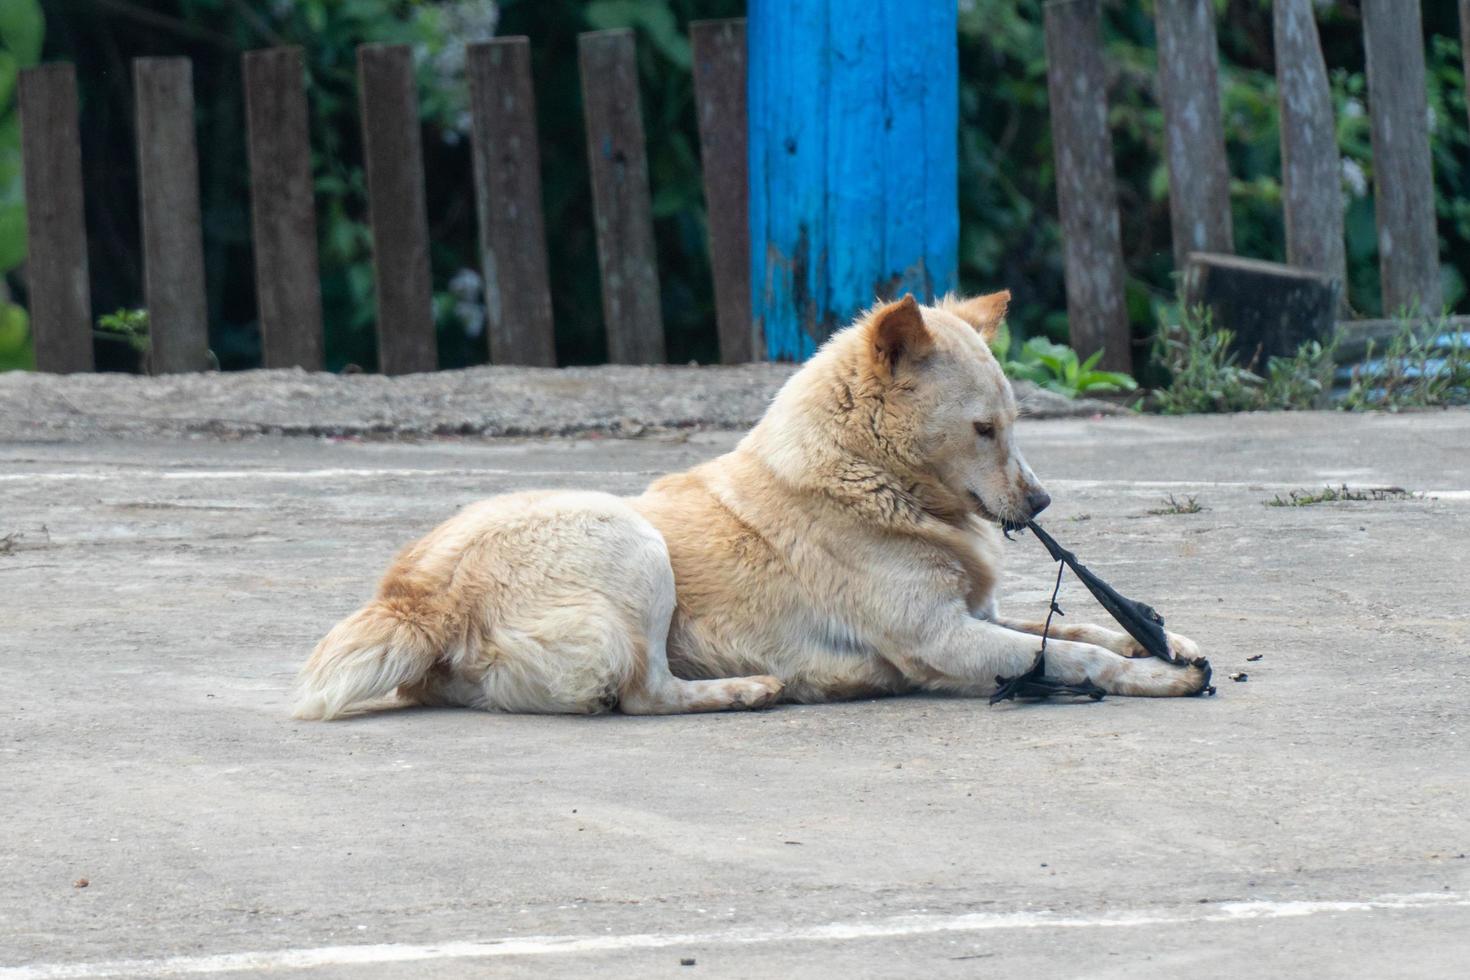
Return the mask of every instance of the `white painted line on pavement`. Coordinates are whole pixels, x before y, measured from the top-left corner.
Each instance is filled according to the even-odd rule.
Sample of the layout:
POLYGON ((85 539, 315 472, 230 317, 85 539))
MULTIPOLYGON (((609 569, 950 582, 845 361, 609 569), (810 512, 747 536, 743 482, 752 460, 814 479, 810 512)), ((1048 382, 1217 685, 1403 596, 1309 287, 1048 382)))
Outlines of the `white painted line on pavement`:
POLYGON ((1045 912, 977 913, 945 916, 917 915, 874 920, 706 933, 557 936, 523 937, 484 942, 455 942, 426 945, 389 944, 325 947, 269 951, 69 963, 44 963, 0 968, 0 980, 81 980, 130 975, 179 976, 254 970, 311 969, 316 967, 640 950, 717 945, 753 945, 797 941, 842 941, 1012 929, 1107 928, 1271 920, 1339 913, 1470 907, 1470 897, 1455 893, 1423 893, 1344 901, 1252 901, 1200 906, 1185 910, 1145 909, 1086 916, 1063 916, 1045 912))
MULTIPOLYGON (((0 482, 99 482, 132 479, 198 481, 261 480, 293 480, 302 481, 352 478, 517 476, 530 477, 579 477, 646 476, 662 474, 663 470, 574 469, 532 470, 509 468, 347 468, 297 469, 246 469, 224 470, 190 469, 127 469, 107 471, 83 470, 0 473, 0 482)), ((1045 479, 1046 485, 1078 489, 1234 489, 1257 490, 1297 489, 1332 482, 1307 479, 1298 481, 1120 480, 1068 479, 1045 479)), ((1411 491, 1412 497, 1459 501, 1470 500, 1470 489, 1411 491)))

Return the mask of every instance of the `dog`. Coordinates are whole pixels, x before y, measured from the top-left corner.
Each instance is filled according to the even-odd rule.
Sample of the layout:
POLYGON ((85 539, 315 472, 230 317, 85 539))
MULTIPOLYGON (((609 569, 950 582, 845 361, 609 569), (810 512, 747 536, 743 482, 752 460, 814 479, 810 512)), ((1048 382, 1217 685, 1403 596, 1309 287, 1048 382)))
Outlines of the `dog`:
MULTIPOLYGON (((316 647, 298 679, 293 713, 303 719, 330 719, 396 691, 399 702, 516 712, 661 714, 760 708, 780 702, 812 703, 928 690, 981 697, 1039 664, 1041 623, 1001 616, 996 599, 1004 529, 1017 529, 1051 502, 1016 445, 1016 396, 988 345, 1010 302, 1008 291, 921 307, 911 296, 873 308, 835 335, 781 388, 761 421, 727 455, 655 481, 634 499, 587 491, 518 492, 472 504, 397 555, 372 600, 332 628, 316 647)), ((1200 693, 1210 671, 1192 640, 1170 633, 1171 661, 1148 656, 1131 637, 1101 626, 1052 626, 1043 661, 1046 677, 1119 695, 1178 696, 1200 693)))

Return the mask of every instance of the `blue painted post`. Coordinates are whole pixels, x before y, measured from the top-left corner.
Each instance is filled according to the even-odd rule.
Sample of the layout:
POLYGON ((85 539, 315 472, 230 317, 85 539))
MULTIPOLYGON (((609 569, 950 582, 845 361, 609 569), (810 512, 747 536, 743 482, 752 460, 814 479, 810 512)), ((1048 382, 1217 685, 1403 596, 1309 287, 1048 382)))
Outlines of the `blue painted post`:
POLYGON ((957 172, 958 88, 955 0, 749 0, 747 18, 752 309, 771 360, 800 360, 876 298, 913 293, 922 300, 952 289, 956 281, 958 237, 957 172))

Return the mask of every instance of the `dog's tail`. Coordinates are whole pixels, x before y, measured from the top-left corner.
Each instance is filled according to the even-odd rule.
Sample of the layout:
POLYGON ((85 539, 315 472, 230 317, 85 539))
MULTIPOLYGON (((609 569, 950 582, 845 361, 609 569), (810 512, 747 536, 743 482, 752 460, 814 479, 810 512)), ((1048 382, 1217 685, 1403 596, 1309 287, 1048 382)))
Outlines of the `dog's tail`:
POLYGON ((405 616, 382 600, 374 600, 333 627, 319 643, 297 678, 292 715, 300 719, 331 720, 353 705, 387 695, 399 686, 422 680, 443 653, 443 642, 422 622, 405 616))

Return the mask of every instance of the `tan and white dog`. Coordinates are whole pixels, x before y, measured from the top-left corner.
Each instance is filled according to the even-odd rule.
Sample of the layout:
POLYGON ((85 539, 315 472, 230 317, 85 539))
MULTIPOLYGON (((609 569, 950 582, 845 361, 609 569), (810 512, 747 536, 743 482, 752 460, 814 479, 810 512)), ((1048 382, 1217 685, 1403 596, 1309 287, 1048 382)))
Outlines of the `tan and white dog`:
MULTIPOLYGON (((995 599, 1004 525, 1018 526, 1051 502, 1015 445, 1017 402, 986 342, 1005 312, 1008 292, 924 307, 910 297, 878 307, 835 336, 782 388, 762 420, 729 454, 660 480, 634 499, 577 490, 517 493, 472 504, 401 553, 382 580, 375 598, 329 631, 300 673, 295 716, 327 719, 395 691, 403 702, 525 712, 654 714, 764 707, 777 701, 814 702, 925 690, 985 696, 1038 661, 1040 624, 1000 617, 995 599)), ((1198 694, 1210 675, 1192 641, 1170 634, 1176 664, 1148 656, 1125 634, 1094 626, 1054 627, 1045 658, 1046 676, 1068 683, 1090 681, 1111 694, 1158 696, 1198 694)))

